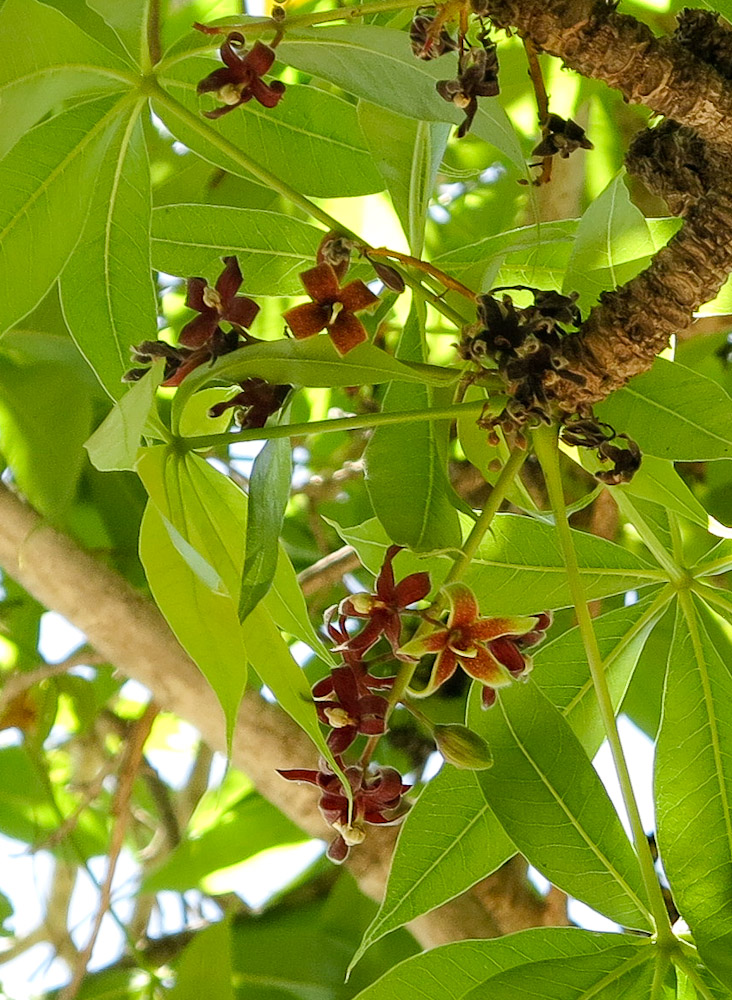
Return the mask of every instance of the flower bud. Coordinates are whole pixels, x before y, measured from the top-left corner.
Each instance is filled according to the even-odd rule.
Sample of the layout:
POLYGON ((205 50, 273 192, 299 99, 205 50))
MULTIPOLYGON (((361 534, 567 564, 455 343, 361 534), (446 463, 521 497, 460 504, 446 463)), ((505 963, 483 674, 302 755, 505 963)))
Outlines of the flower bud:
POLYGON ((493 764, 493 757, 489 746, 480 736, 463 725, 455 724, 435 726, 433 735, 437 748, 447 762, 461 769, 480 770, 490 768, 493 764))

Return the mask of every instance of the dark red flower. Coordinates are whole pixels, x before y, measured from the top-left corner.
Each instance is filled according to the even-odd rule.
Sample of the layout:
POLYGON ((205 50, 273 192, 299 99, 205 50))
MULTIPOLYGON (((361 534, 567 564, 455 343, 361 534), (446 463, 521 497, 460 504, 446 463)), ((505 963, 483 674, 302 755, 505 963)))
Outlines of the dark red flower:
POLYGON ((347 645, 334 647, 340 649, 346 646, 363 654, 384 635, 395 651, 399 648, 401 633, 401 614, 412 604, 425 598, 429 592, 431 586, 429 574, 424 572, 410 574, 396 585, 393 570, 393 560, 403 546, 392 545, 387 550, 384 561, 376 581, 375 594, 357 593, 346 598, 338 605, 338 612, 342 619, 353 617, 367 619, 368 623, 361 632, 348 640, 347 645))
MULTIPOLYGON (((316 708, 320 722, 333 728, 326 741, 334 754, 340 754, 349 748, 359 733, 369 736, 385 734, 386 730, 386 716, 389 706, 388 700, 382 696, 373 694, 368 689, 369 682, 373 681, 375 686, 384 686, 382 680, 370 677, 364 666, 359 672, 345 664, 332 670, 329 677, 314 685, 312 694, 316 701, 316 708)), ((391 685, 392 678, 385 678, 387 682, 391 685)))
POLYGON ((327 850, 328 858, 339 864, 347 858, 350 847, 362 843, 366 835, 365 824, 378 825, 392 825, 400 822, 408 808, 408 804, 401 799, 411 786, 403 784, 401 775, 395 769, 388 767, 376 768, 368 772, 356 765, 345 768, 345 774, 353 793, 353 807, 349 811, 349 802, 339 778, 321 761, 319 771, 304 769, 281 770, 277 771, 287 780, 310 783, 319 788, 321 793, 319 808, 326 821, 338 834, 327 850))
POLYGON ((483 47, 470 48, 460 61, 457 79, 437 81, 436 88, 439 94, 445 101, 451 102, 465 112, 465 120, 460 126, 457 133, 458 138, 462 138, 468 131, 478 110, 478 97, 495 96, 499 93, 497 48, 494 42, 484 38, 483 47))
POLYGON ((366 329, 355 314, 376 304, 379 300, 361 280, 354 280, 340 289, 336 272, 331 264, 324 262, 299 275, 304 287, 313 301, 289 309, 282 315, 296 339, 303 339, 314 335, 323 330, 327 330, 338 352, 343 355, 367 339, 366 329))
POLYGON ((264 427, 269 416, 278 411, 282 406, 292 386, 288 384, 274 384, 257 377, 252 377, 240 383, 241 391, 231 399, 215 404, 208 411, 210 417, 218 417, 231 408, 236 408, 235 420, 239 427, 248 429, 264 427))
POLYGON ((223 107, 203 113, 208 119, 216 119, 255 98, 261 105, 271 109, 281 100, 286 88, 282 82, 275 80, 268 84, 261 79, 270 70, 275 59, 274 49, 258 40, 247 53, 244 36, 239 32, 229 32, 219 51, 225 66, 214 71, 197 84, 197 94, 214 92, 219 100, 223 102, 223 107))
POLYGON ((236 294, 243 280, 236 256, 228 256, 223 259, 225 267, 212 289, 202 277, 188 278, 187 287, 186 307, 197 311, 199 315, 186 324, 181 331, 179 338, 181 344, 193 348, 200 347, 213 337, 219 324, 223 320, 239 328, 249 328, 257 315, 260 308, 253 300, 245 296, 236 294))

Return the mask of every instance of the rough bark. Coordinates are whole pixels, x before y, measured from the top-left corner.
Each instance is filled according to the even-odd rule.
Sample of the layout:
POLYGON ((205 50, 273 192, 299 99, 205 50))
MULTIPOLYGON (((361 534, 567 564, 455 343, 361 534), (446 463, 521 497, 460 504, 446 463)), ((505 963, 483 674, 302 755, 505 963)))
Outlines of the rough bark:
POLYGON ((718 24, 717 15, 703 11, 684 12, 674 37, 655 38, 648 27, 632 17, 615 12, 613 4, 583 0, 491 0, 490 16, 497 25, 516 28, 539 48, 562 59, 567 66, 618 89, 629 102, 643 104, 670 120, 646 132, 634 143, 626 165, 666 200, 672 213, 685 216, 683 227, 640 275, 615 291, 604 293, 578 334, 566 337, 561 347, 562 363, 543 373, 544 390, 562 415, 584 410, 648 369, 672 336, 692 324, 695 310, 715 296, 732 270, 732 178, 728 166, 732 150, 732 32, 718 24), (584 380, 562 378, 562 365, 584 380))
MULTIPOLYGON (((208 683, 178 643, 153 602, 130 587, 122 577, 78 546, 72 539, 44 523, 43 519, 4 485, 0 484, 0 567, 46 607, 58 612, 82 631, 94 649, 122 673, 148 687, 161 707, 192 723, 212 748, 225 751, 225 730, 222 712, 208 683)), ((311 836, 328 838, 329 830, 319 816, 312 788, 283 781, 274 769, 284 766, 315 766, 315 750, 306 736, 279 708, 250 691, 244 697, 235 732, 232 761, 252 779, 259 791, 311 836)), ((504 890, 508 874, 499 872, 456 900, 414 922, 411 930, 425 947, 471 937, 489 937, 549 922, 550 908, 523 882, 512 879, 510 897, 504 890)), ((353 855, 349 864, 363 891, 377 900, 382 897, 396 834, 393 828, 374 830, 353 855)))

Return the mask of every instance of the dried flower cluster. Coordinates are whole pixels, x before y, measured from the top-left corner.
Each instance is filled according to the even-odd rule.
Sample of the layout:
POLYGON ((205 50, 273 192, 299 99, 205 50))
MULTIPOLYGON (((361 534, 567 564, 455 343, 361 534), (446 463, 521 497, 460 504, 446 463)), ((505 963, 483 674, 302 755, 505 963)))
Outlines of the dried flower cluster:
MULTIPOLYGON (((327 853, 336 863, 346 859, 350 847, 364 841, 366 824, 392 824, 400 821, 408 808, 402 797, 409 787, 393 768, 368 766, 376 740, 387 731, 396 674, 388 673, 401 663, 414 663, 424 656, 436 654, 428 685, 421 691, 407 690, 397 700, 428 696, 452 676, 459 665, 483 686, 482 704, 488 708, 496 699, 495 689, 527 677, 533 663, 526 650, 541 640, 552 619, 548 613, 519 617, 481 618, 477 602, 469 587, 455 583, 443 589, 449 608, 446 625, 412 606, 426 598, 432 588, 428 572, 413 573, 396 583, 392 562, 402 547, 393 545, 387 551, 373 592, 350 595, 326 613, 325 626, 334 650, 342 656, 341 662, 313 686, 312 694, 321 723, 331 728, 326 742, 350 784, 353 800, 351 810, 337 775, 322 760, 319 770, 292 769, 279 772, 287 779, 315 784, 321 791, 320 812, 337 833, 327 853), (344 763, 343 757, 360 735, 369 737, 365 750, 355 762, 344 763), (417 634, 406 642, 402 641, 405 615, 421 621, 417 634), (389 654, 366 660, 367 655, 383 639, 389 654), (350 635, 346 625, 354 619, 364 622, 360 630, 350 635), (371 672, 376 667, 387 672, 385 677, 371 672)), ((489 767, 490 752, 477 735, 459 726, 443 727, 433 736, 448 760, 462 767, 489 767)))

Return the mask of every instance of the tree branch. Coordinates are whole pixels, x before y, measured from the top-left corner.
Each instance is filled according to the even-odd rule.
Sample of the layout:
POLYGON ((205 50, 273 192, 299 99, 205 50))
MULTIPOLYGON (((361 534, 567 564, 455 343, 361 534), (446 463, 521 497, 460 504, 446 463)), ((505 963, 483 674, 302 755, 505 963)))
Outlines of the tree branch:
MULTIPOLYGON (((193 724, 212 747, 225 753, 225 730, 222 712, 208 683, 178 643, 154 604, 146 597, 133 590, 122 577, 80 548, 73 540, 53 528, 6 487, 0 483, 0 566, 45 606, 58 612, 83 632, 92 646, 121 672, 147 686, 160 706, 193 724)), ((281 711, 252 692, 245 693, 234 736, 232 761, 252 779, 260 792, 313 837, 328 837, 328 831, 317 810, 312 788, 284 782, 274 769, 294 761, 303 765, 315 755, 311 742, 281 711)), ((504 876, 499 872, 466 894, 414 922, 411 930, 425 947, 465 938, 490 937, 547 922, 549 910, 542 899, 536 897, 524 880, 523 893, 512 882, 512 896, 493 914, 483 904, 503 897, 500 888, 504 876)), ((374 831, 352 856, 351 870, 365 893, 377 899, 382 897, 396 833, 392 827, 374 831)))

